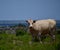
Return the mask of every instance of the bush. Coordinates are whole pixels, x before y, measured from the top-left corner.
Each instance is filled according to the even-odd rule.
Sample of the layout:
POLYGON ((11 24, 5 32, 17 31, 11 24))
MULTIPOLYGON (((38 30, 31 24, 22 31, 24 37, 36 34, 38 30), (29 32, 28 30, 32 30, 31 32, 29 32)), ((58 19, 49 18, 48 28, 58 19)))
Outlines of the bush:
POLYGON ((57 33, 60 34, 60 30, 57 30, 57 33))
POLYGON ((56 49, 56 50, 60 50, 60 43, 58 43, 56 49))
POLYGON ((16 36, 21 35, 23 35, 27 33, 23 30, 19 30, 21 29, 17 30, 16 31, 16 36))

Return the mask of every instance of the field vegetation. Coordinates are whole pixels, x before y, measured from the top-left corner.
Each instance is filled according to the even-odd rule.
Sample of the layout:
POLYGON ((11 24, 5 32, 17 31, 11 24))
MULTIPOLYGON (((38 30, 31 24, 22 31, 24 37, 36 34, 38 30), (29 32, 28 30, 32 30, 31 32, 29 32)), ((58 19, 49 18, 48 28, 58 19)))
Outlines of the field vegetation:
POLYGON ((56 38, 55 42, 50 42, 51 38, 50 40, 50 37, 48 37, 45 39, 44 40, 45 43, 42 43, 42 44, 38 42, 34 42, 32 43, 30 42, 32 38, 31 35, 27 32, 23 30, 18 30, 17 29, 16 34, 12 34, 0 33, 0 50, 60 50, 60 36, 59 32, 56 31, 56 38))

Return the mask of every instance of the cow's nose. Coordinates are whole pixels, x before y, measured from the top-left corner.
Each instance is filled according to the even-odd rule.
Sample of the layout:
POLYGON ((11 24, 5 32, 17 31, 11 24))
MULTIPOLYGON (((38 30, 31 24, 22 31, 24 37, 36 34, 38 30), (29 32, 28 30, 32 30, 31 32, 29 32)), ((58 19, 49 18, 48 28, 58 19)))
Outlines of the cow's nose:
POLYGON ((33 27, 28 27, 31 29, 33 27))

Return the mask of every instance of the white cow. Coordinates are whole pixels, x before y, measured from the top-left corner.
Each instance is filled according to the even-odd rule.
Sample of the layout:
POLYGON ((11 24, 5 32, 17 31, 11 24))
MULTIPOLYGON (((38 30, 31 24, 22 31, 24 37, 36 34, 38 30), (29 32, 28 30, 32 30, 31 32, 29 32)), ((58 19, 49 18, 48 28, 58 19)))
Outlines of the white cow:
POLYGON ((30 33, 32 34, 32 40, 34 40, 34 38, 38 38, 41 42, 42 39, 40 38, 43 37, 47 34, 49 34, 54 41, 55 37, 54 32, 56 28, 56 21, 52 19, 40 20, 34 21, 30 19, 30 20, 25 21, 28 22, 29 26, 30 33))

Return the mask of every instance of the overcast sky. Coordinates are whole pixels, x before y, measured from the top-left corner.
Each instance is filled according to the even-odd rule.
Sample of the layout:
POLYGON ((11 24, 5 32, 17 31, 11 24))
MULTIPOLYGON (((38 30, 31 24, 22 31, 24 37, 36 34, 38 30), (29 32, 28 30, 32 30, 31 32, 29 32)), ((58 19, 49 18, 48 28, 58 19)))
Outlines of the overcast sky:
POLYGON ((46 19, 51 18, 60 20, 60 0, 0 0, 0 20, 20 20, 33 19, 46 19))

